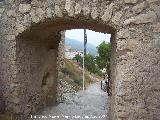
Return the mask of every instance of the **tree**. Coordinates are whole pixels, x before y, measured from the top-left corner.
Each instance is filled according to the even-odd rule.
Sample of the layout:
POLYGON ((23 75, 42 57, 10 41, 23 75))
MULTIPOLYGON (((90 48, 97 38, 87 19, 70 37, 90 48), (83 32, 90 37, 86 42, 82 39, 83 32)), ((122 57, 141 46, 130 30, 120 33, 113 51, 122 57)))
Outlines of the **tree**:
POLYGON ((111 48, 111 44, 109 43, 107 43, 104 41, 97 47, 98 51, 98 56, 96 56, 96 62, 100 69, 106 68, 106 66, 110 66, 110 60, 111 48))
POLYGON ((97 47, 98 51, 98 56, 96 58, 96 62, 97 64, 101 69, 106 68, 107 71, 106 71, 108 75, 107 91, 107 92, 110 97, 111 93, 111 74, 110 63, 111 49, 111 44, 109 43, 105 43, 105 41, 104 41, 97 47))
POLYGON ((82 67, 83 61, 83 59, 81 55, 77 54, 76 54, 74 58, 71 60, 75 60, 79 63, 80 63, 81 68, 82 67))
POLYGON ((93 73, 95 73, 95 67, 96 69, 95 60, 94 56, 93 56, 90 54, 86 54, 85 57, 85 66, 87 69, 89 71, 93 73))
MULTIPOLYGON (((96 65, 96 60, 94 56, 90 54, 86 54, 84 58, 85 60, 84 59, 85 64, 84 62, 85 68, 86 69, 90 72, 96 74, 100 76, 102 76, 102 74, 99 67, 96 65)), ((83 65, 83 57, 77 54, 73 59, 74 60, 75 60, 80 63, 81 68, 83 65)))

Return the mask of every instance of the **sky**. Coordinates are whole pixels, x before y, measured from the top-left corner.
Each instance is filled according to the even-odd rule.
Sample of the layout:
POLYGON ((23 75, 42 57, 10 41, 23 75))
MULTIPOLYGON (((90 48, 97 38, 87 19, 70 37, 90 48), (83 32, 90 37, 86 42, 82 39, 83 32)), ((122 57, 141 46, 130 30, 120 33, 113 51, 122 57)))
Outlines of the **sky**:
MULTIPOLYGON (((110 38, 111 36, 110 34, 106 34, 97 32, 90 30, 88 30, 86 31, 87 35, 87 42, 93 44, 94 46, 98 46, 101 42, 106 41, 106 42, 110 42, 110 38)), ((65 37, 72 39, 75 39, 79 41, 84 41, 84 30, 82 29, 73 29, 71 30, 66 30, 65 37)))

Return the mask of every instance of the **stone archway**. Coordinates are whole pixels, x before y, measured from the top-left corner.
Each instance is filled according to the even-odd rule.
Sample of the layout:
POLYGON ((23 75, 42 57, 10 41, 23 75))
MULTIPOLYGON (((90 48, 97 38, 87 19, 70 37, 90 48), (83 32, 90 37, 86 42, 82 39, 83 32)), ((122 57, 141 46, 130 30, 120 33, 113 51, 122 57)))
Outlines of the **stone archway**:
POLYGON ((32 26, 30 29, 25 31, 16 38, 16 54, 17 58, 16 63, 20 66, 19 69, 21 71, 26 71, 24 72, 19 72, 17 75, 17 79, 19 79, 25 88, 20 89, 24 89, 28 90, 23 93, 26 94, 21 96, 23 100, 24 103, 22 104, 23 108, 23 111, 26 111, 24 115, 36 112, 39 109, 51 103, 53 104, 55 100, 56 95, 57 77, 57 72, 59 69, 61 63, 60 62, 64 48, 63 49, 64 43, 64 35, 63 30, 74 28, 86 28, 91 29, 96 31, 113 33, 113 37, 114 35, 114 29, 110 27, 103 24, 97 23, 94 21, 88 21, 83 18, 82 20, 76 20, 72 18, 66 18, 64 19, 58 18, 54 21, 50 21, 32 26), (25 106, 27 105, 25 104, 32 105, 30 108, 25 106))
MULTIPOLYGON (((52 62, 56 63, 58 43, 63 39, 59 31, 72 28, 88 28, 98 31, 111 33, 113 37, 112 42, 113 47, 112 52, 111 74, 112 84, 112 95, 110 99, 110 119, 114 120, 123 119, 128 120, 138 119, 136 120, 145 119, 158 119, 160 110, 159 106, 160 82, 159 83, 160 63, 159 61, 160 57, 160 44, 159 40, 160 36, 159 23, 159 0, 150 1, 152 0, 115 0, 111 1, 101 0, 82 0, 78 1, 74 0, 54 0, 40 1, 35 0, 31 1, 14 1, 6 2, 8 1, 1 2, 0 15, 0 44, 0 58, 0 81, 1 85, 0 94, 1 96, 0 103, 5 103, 5 107, 1 105, 5 110, 18 115, 19 119, 23 119, 23 116, 36 111, 41 105, 47 103, 49 90, 46 86, 54 83, 49 79, 56 79, 56 72, 51 73, 50 71, 56 71, 56 65, 52 62), (54 67, 48 67, 52 64, 54 67), (34 82, 40 80, 42 82, 34 82), (44 90, 39 90, 40 88, 44 90)), ((54 94, 54 90, 50 93, 54 94)), ((54 86, 48 86, 51 88, 54 86)))

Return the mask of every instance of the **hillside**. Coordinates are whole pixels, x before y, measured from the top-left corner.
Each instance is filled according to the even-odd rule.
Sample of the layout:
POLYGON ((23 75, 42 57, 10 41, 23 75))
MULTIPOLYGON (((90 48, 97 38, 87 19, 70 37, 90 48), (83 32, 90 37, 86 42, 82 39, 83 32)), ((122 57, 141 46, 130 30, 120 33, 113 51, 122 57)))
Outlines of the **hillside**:
MULTIPOLYGON (((65 64, 61 71, 59 75, 60 75, 60 79, 62 79, 72 86, 73 86, 73 89, 77 91, 81 89, 82 89, 82 85, 83 79, 82 74, 83 76, 82 69, 77 62, 76 62, 72 60, 65 59, 64 62, 65 60, 65 64)), ((86 70, 85 71, 85 87, 86 87, 91 84, 99 80, 100 80, 102 79, 98 76, 91 73, 86 70)))
MULTIPOLYGON (((83 42, 79 41, 78 41, 74 39, 65 38, 65 44, 67 45, 71 45, 73 49, 73 50, 80 51, 78 50, 83 50, 83 42)), ((93 45, 89 43, 87 43, 87 52, 88 52, 93 55, 95 55, 93 56, 97 55, 97 51, 96 46, 93 45)))
MULTIPOLYGON (((83 79, 82 74, 83 76, 82 69, 79 65, 80 64, 72 60, 64 59, 64 65, 62 69, 60 71, 58 76, 59 76, 57 91, 58 91, 57 96, 57 102, 60 103, 66 101, 64 102, 70 101, 70 98, 73 97, 73 96, 77 91, 82 90, 83 83, 83 79)), ((92 74, 86 70, 85 71, 85 88, 92 84, 93 83, 98 82, 96 81, 102 80, 102 78, 96 75, 92 74)))

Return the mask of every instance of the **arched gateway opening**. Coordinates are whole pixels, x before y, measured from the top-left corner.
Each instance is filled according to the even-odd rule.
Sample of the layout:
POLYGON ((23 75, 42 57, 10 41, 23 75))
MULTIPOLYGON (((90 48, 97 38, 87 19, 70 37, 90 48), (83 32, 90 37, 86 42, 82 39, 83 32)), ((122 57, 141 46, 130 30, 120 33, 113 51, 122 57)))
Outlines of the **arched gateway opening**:
MULTIPOLYGON (((58 72, 61 67, 63 63, 64 55, 64 30, 66 30, 78 28, 89 29, 93 30, 97 32, 109 33, 112 34, 112 51, 114 51, 116 47, 114 43, 114 39, 115 31, 112 27, 108 26, 107 27, 104 23, 100 23, 94 20, 88 20, 83 17, 83 19, 81 18, 64 18, 66 17, 62 18, 64 19, 58 18, 55 20, 48 20, 47 22, 43 22, 39 24, 35 24, 25 31, 17 36, 16 41, 16 47, 17 63, 20 67, 19 66, 19 71, 20 71, 17 75, 17 79, 21 80, 21 85, 22 83, 25 87, 26 91, 24 89, 24 95, 20 96, 22 97, 24 101, 22 110, 25 112, 25 115, 29 115, 36 112, 47 105, 51 105, 55 104, 56 98, 57 82, 58 76, 58 72), (26 106, 26 105, 30 105, 31 106, 26 106)), ((114 59, 113 61, 112 59, 112 65, 113 63, 114 59)))
POLYGON ((55 100, 56 82, 58 68, 57 57, 63 47, 59 49, 59 43, 63 44, 63 39, 64 35, 62 31, 75 28, 85 28, 100 32, 113 34, 112 35, 111 80, 112 92, 110 103, 110 119, 115 120, 155 120, 160 118, 159 98, 160 90, 160 73, 159 75, 160 68, 159 55, 160 57, 159 26, 159 0, 77 0, 23 0, 7 1, 1 0, 0 3, 0 63, 0 112, 12 114, 11 116, 16 115, 19 120, 24 120, 24 116, 34 113, 43 106, 50 103, 55 100))

